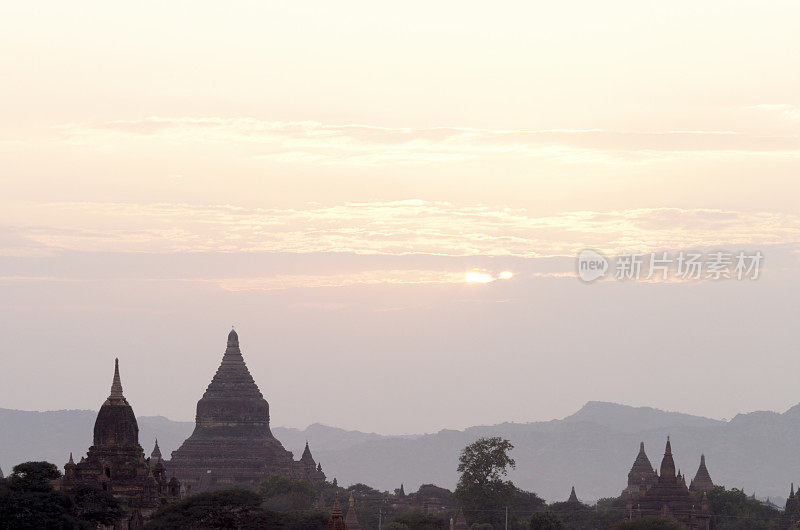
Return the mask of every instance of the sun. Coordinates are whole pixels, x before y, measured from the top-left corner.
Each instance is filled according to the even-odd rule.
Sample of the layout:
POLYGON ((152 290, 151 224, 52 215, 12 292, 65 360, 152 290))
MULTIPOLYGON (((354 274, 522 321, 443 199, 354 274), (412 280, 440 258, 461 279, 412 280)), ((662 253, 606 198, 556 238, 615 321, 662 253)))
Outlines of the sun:
POLYGON ((494 278, 488 273, 476 270, 468 271, 465 276, 465 281, 468 283, 488 283, 494 281, 494 278))

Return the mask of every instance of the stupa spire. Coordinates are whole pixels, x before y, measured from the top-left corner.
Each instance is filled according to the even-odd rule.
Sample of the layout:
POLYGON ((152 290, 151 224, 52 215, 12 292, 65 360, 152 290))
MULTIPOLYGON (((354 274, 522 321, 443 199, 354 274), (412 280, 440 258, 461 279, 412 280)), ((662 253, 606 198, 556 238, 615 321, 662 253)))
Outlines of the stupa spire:
POLYGON ((567 502, 579 502, 577 497, 576 494, 574 486, 572 486, 571 493, 569 497, 567 502))
POLYGON ((113 405, 123 404, 126 405, 128 404, 123 394, 123 392, 119 370, 119 363, 118 358, 115 358, 115 367, 110 394, 106 402, 107 403, 113 405))
POLYGON ((345 523, 348 530, 360 530, 362 528, 357 519, 355 511, 355 506, 354 497, 351 491, 349 499, 349 505, 347 513, 345 519, 345 523))
POLYGON ((672 454, 670 439, 668 435, 667 439, 664 456, 662 460, 660 471, 659 482, 663 481, 674 482, 677 480, 674 460, 672 454))
POLYGON ((160 459, 162 458, 162 454, 159 447, 158 442, 156 437, 154 448, 151 454, 151 458, 156 458, 160 459))
POLYGON ((700 464, 696 474, 690 485, 690 491, 710 491, 713 489, 714 485, 706 466, 704 454, 701 454, 700 464))
POLYGON ((338 490, 335 495, 333 507, 331 515, 327 524, 327 530, 347 530, 347 526, 344 519, 338 497, 338 490))

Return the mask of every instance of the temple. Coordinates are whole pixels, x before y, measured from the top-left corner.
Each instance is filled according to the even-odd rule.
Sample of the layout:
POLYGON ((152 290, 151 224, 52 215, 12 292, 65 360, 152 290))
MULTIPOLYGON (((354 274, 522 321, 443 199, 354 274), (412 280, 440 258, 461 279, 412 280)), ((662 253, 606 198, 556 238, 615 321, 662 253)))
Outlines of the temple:
POLYGON ((694 478, 691 482, 689 488, 690 492, 695 493, 713 491, 714 485, 705 463, 705 456, 701 455, 700 464, 694 478))
POLYGON ((580 502, 577 497, 574 486, 572 486, 570 495, 567 501, 567 502, 571 502, 576 503, 580 502))
POLYGON ((355 504, 353 495, 351 492, 349 499, 349 504, 347 513, 345 517, 345 524, 348 530, 363 530, 357 519, 355 508, 355 504))
POLYGON ((177 479, 167 480, 165 467, 161 460, 157 445, 154 452, 159 458, 151 468, 152 459, 146 460, 138 438, 138 424, 132 408, 123 394, 119 369, 119 362, 115 359, 115 369, 110 394, 99 410, 94 427, 93 444, 89 449, 87 455, 76 464, 71 453, 59 486, 63 491, 82 485, 89 485, 109 492, 116 497, 127 511, 125 519, 117 522, 115 528, 135 528, 140 526, 155 509, 169 500, 180 496, 180 485, 177 479))
POLYGON ((676 472, 670 441, 668 436, 664 455, 660 468, 660 472, 655 478, 653 485, 642 493, 637 499, 629 498, 627 504, 627 510, 632 518, 657 517, 669 519, 679 524, 682 528, 691 529, 708 529, 710 520, 708 500, 704 492, 702 501, 698 504, 686 485, 685 478, 680 472, 676 472))
POLYGON ((623 492, 624 497, 635 499, 644 494, 655 482, 657 475, 650 461, 645 452, 644 442, 640 442, 640 447, 639 452, 628 474, 628 481, 627 486, 623 492))
POLYGON ((335 495, 334 502, 331 515, 328 521, 326 526, 326 530, 348 530, 345 521, 339 502, 338 497, 338 491, 335 495))
POLYGON ((270 429, 269 407, 244 362, 236 330, 228 334, 227 345, 221 364, 204 394, 197 404, 195 430, 173 454, 169 465, 186 488, 187 494, 236 487, 255 490, 263 480, 272 475, 279 475, 316 482, 324 481, 325 477, 320 465, 315 462, 307 443, 300 461, 294 461, 292 456, 273 435, 270 429))
POLYGON ((800 496, 795 493, 793 482, 790 488, 790 492, 785 504, 784 510, 779 518, 775 527, 779 530, 787 530, 797 528, 800 523, 800 500, 800 496))

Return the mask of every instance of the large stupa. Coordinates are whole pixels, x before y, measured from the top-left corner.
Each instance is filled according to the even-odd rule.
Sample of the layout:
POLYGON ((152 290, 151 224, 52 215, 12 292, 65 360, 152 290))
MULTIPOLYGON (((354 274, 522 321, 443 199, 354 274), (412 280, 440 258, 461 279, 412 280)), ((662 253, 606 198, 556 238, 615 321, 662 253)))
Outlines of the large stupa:
POLYGON ((197 403, 195 430, 172 455, 170 467, 185 486, 187 494, 236 487, 256 489, 260 483, 271 475, 279 475, 317 482, 325 479, 320 466, 315 463, 307 446, 301 461, 294 461, 293 456, 273 435, 270 429, 269 405, 258 388, 245 363, 241 352, 237 333, 233 330, 228 334, 227 347, 219 367, 203 396, 197 403))

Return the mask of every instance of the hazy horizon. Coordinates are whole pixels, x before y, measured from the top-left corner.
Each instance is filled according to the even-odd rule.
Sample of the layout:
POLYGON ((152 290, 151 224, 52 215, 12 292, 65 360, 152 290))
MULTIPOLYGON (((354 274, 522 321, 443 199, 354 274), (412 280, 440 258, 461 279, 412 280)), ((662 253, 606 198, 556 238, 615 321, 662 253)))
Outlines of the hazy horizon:
POLYGON ((784 410, 798 402, 800 279, 800 71, 798 64, 800 4, 793 2, 572 2, 567 4, 410 2, 400 8, 368 2, 237 3, 235 9, 215 2, 141 3, 129 8, 96 1, 77 3, 6 3, 0 8, 3 78, 0 93, 0 407, 26 410, 97 409, 108 394, 115 357, 119 357, 123 387, 136 413, 188 421, 221 360, 227 333, 235 324, 248 368, 271 406, 272 424, 298 428, 313 423, 386 434, 435 432, 441 429, 562 418, 595 399, 725 419, 752 410, 784 410), (576 278, 576 256, 586 248, 604 253, 761 252, 765 258, 757 280, 603 281, 587 284, 576 278))

